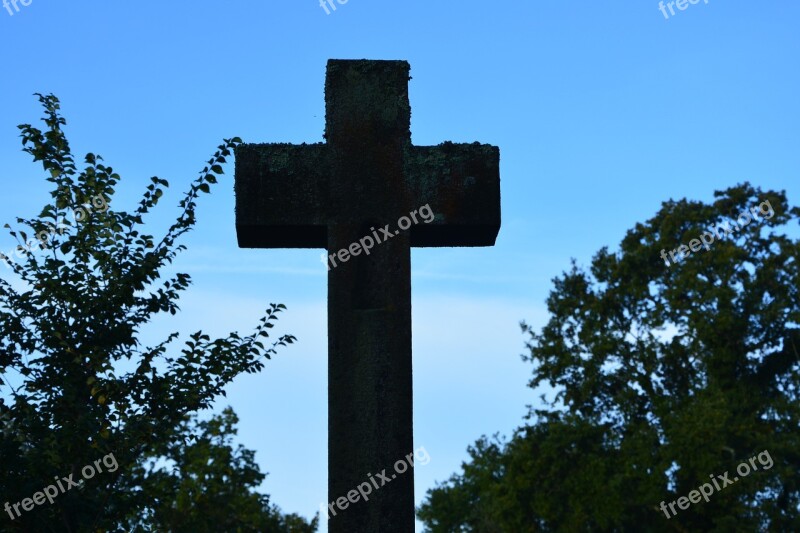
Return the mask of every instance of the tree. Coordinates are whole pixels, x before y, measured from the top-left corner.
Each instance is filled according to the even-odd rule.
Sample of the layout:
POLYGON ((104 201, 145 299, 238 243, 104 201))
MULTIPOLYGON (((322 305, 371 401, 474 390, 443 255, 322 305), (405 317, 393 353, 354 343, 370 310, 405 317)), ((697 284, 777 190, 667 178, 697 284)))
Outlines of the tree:
POLYGON ((800 242, 777 230, 800 218, 800 209, 789 206, 784 192, 764 191, 744 184, 716 193, 712 205, 684 200, 665 202, 655 217, 629 231, 616 254, 604 248, 593 257, 589 272, 575 266, 558 278, 547 302, 551 318, 539 334, 523 322, 522 329, 530 337, 524 359, 534 364, 531 388, 547 383, 558 391, 551 400, 542 395, 542 408, 530 410, 527 423, 508 440, 482 438, 471 450, 462 472, 430 491, 418 514, 430 531, 520 532, 524 531, 800 531, 800 292, 800 242), (708 497, 669 509, 669 504, 714 481, 720 486, 708 497), (741 215, 733 229, 725 230, 725 217, 741 215), (692 245, 673 255, 683 242, 692 245))
MULTIPOLYGON (((185 247, 177 242, 195 224, 195 207, 200 193, 209 193, 239 138, 225 139, 179 204, 180 214, 159 241, 141 230, 144 220, 161 198, 168 183, 154 176, 134 212, 113 209, 108 205, 120 176, 97 155, 86 154, 84 169, 78 170, 62 127, 66 124, 57 97, 37 95, 45 111, 45 132, 27 124, 20 126, 23 149, 42 165, 52 186, 51 200, 36 218, 16 220, 29 231, 8 229, 19 242, 15 258, 0 255, 18 280, 14 285, 0 279, 0 430, 0 450, 4 464, 0 472, 0 505, 8 501, 3 513, 3 530, 36 531, 121 531, 121 525, 146 513, 146 500, 137 488, 151 486, 150 473, 141 466, 144 460, 168 453, 189 452, 198 448, 175 449, 168 446, 187 432, 187 416, 209 406, 238 374, 259 372, 277 347, 292 343, 296 338, 285 334, 270 345, 263 344, 284 306, 272 303, 250 336, 234 334, 213 340, 201 331, 189 335, 179 353, 173 353, 177 331, 155 346, 145 346, 138 340, 140 329, 159 313, 179 311, 177 300, 192 280, 184 272, 162 280, 161 273, 185 247), (58 492, 44 501, 36 501, 45 490, 58 492)), ((231 498, 252 501, 248 483, 240 483, 231 498)), ((245 457, 230 457, 239 461, 226 467, 253 470, 245 457)), ((220 427, 231 428, 228 415, 220 427)))
POLYGON ((163 442, 157 453, 158 460, 150 461, 147 465, 139 464, 134 479, 144 479, 144 484, 138 492, 142 497, 141 508, 146 509, 146 513, 129 522, 128 528, 152 527, 157 531, 196 533, 239 532, 279 533, 289 531, 295 533, 312 533, 317 530, 318 518, 309 523, 297 515, 283 515, 277 507, 269 503, 269 497, 254 491, 266 476, 259 469, 254 458, 254 452, 240 445, 234 450, 232 442, 238 420, 232 409, 228 408, 207 422, 198 422, 195 416, 187 416, 181 430, 171 442, 163 442), (195 437, 191 445, 187 436, 195 437))

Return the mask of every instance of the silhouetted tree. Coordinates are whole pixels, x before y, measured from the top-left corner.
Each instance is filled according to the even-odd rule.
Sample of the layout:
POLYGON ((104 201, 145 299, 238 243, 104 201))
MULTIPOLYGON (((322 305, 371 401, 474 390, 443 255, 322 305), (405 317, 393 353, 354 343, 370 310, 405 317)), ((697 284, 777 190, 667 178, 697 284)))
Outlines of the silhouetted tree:
MULTIPOLYGON (((154 346, 143 346, 138 339, 140 328, 161 312, 177 313, 179 293, 190 285, 190 277, 182 272, 163 280, 160 273, 184 248, 177 240, 194 226, 197 196, 210 191, 239 138, 225 140, 179 204, 180 214, 160 240, 141 231, 144 219, 161 197, 167 182, 154 176, 134 212, 119 211, 109 205, 120 177, 95 154, 86 154, 84 169, 78 170, 62 128, 65 124, 56 97, 38 95, 45 110, 44 132, 30 125, 20 125, 23 149, 41 163, 52 186, 52 201, 33 219, 16 219, 26 230, 10 231, 20 241, 14 258, 2 255, 15 281, 0 280, 0 432, 0 506, 8 501, 0 519, 0 529, 8 531, 122 531, 122 525, 140 517, 170 520, 167 510, 172 504, 193 524, 208 511, 207 528, 224 531, 231 518, 220 523, 224 510, 198 509, 186 496, 190 489, 180 484, 172 494, 163 474, 143 468, 144 461, 161 457, 174 459, 189 474, 200 472, 199 466, 180 453, 213 453, 216 459, 234 462, 209 466, 205 473, 217 475, 226 469, 242 477, 225 496, 215 487, 204 485, 210 499, 231 509, 248 509, 243 524, 259 524, 278 515, 252 488, 259 477, 248 453, 228 454, 220 430, 232 430, 232 413, 203 427, 204 442, 177 449, 174 444, 188 433, 187 416, 207 407, 239 373, 259 371, 275 349, 296 340, 290 335, 283 335, 269 347, 262 344, 284 306, 272 304, 251 335, 212 339, 200 331, 189 335, 179 353, 172 354, 178 332, 154 346), (34 499, 49 485, 59 494, 42 502, 34 499), (94 464, 104 470, 83 481, 85 466, 94 464), (159 501, 153 504, 143 489, 158 488, 159 501), (61 479, 71 476, 77 487, 61 479)), ((228 531, 255 531, 244 527, 228 531)))
POLYGON ((128 524, 131 530, 152 528, 156 531, 167 531, 175 533, 257 532, 262 533, 314 533, 317 529, 317 517, 309 523, 297 515, 283 515, 277 507, 269 503, 269 497, 254 491, 267 476, 260 472, 252 451, 240 445, 234 450, 232 443, 239 418, 228 408, 207 422, 199 422, 189 415, 171 442, 163 442, 155 454, 158 459, 144 465, 140 464, 131 479, 144 479, 140 492, 142 502, 137 507, 147 510, 128 524), (187 436, 193 436, 191 444, 187 436))
POLYGON ((575 266, 558 278, 547 302, 551 318, 539 334, 523 322, 523 331, 530 336, 526 360, 534 364, 532 389, 548 383, 558 392, 550 401, 542 395, 542 408, 531 410, 526 424, 509 440, 483 438, 469 449, 470 457, 460 473, 430 491, 418 514, 431 532, 635 531, 800 531, 800 329, 800 242, 777 230, 800 218, 800 209, 789 206, 784 192, 762 191, 746 183, 718 193, 712 205, 684 200, 665 202, 655 217, 627 232, 618 254, 600 249, 587 272, 575 266), (721 487, 708 497, 672 513, 662 508, 715 479, 721 487), (738 219, 743 226, 725 236, 724 222, 755 206, 759 208, 738 219), (737 466, 757 456, 756 468, 745 476, 736 473, 737 466), (686 242, 685 257, 669 253, 686 242), (718 479, 728 471, 732 485, 718 479))

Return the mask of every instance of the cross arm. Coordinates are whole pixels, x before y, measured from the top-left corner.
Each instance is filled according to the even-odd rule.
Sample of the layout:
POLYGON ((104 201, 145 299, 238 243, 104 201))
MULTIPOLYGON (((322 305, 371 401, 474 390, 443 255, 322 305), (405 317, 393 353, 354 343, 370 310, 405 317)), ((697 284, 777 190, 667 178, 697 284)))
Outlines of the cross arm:
POLYGON ((239 246, 245 248, 325 248, 327 244, 327 223, 329 218, 328 187, 330 168, 327 146, 323 143, 296 145, 275 143, 271 144, 241 144, 236 149, 235 191, 236 201, 236 227, 239 246))
POLYGON ((499 147, 480 143, 460 144, 446 142, 437 146, 410 146, 405 158, 405 175, 415 205, 422 206, 429 204, 436 218, 429 224, 416 224, 411 227, 411 245, 417 247, 493 246, 500 228, 500 200, 499 147))

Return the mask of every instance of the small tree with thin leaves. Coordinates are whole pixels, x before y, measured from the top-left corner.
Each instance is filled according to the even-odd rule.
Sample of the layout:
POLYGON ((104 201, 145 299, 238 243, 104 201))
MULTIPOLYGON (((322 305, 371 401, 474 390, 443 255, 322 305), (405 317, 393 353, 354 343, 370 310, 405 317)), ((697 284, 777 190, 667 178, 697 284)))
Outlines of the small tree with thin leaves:
POLYGON ((111 453, 119 463, 117 471, 100 474, 59 495, 54 501, 20 513, 3 511, 0 529, 26 531, 116 531, 132 516, 146 515, 147 495, 142 492, 148 470, 137 467, 186 431, 186 417, 210 406, 238 374, 259 372, 277 347, 292 343, 296 338, 287 334, 268 345, 269 333, 284 305, 271 304, 252 334, 214 339, 200 331, 188 335, 180 351, 173 349, 180 336, 176 331, 155 346, 145 346, 139 341, 140 329, 160 313, 177 313, 179 294, 189 286, 191 277, 183 272, 162 280, 162 272, 185 247, 177 241, 194 226, 196 205, 201 193, 208 193, 223 171, 222 166, 241 139, 225 139, 178 205, 181 212, 160 240, 143 231, 144 219, 158 203, 168 182, 154 176, 133 213, 111 208, 100 210, 88 205, 89 199, 112 199, 120 176, 97 155, 86 154, 83 169, 76 165, 63 129, 66 123, 55 95, 37 95, 45 110, 44 131, 27 124, 20 126, 23 150, 41 163, 52 186, 51 200, 35 219, 16 218, 18 230, 8 229, 19 242, 17 259, 0 254, 17 280, 13 283, 0 279, 0 449, 3 465, 0 474, 0 504, 20 502, 62 477, 82 478, 81 468, 111 453), (83 217, 69 220, 68 213, 84 213, 83 217))

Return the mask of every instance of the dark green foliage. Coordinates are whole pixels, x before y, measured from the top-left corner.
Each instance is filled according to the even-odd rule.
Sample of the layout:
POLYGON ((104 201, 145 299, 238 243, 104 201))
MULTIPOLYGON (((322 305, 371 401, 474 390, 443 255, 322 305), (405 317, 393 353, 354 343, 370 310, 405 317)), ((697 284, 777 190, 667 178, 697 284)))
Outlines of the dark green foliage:
POLYGON ((800 531, 800 292, 800 242, 787 236, 786 226, 800 218, 800 208, 790 207, 783 192, 762 191, 745 184, 717 193, 713 205, 684 201, 666 203, 654 218, 628 232, 618 253, 598 252, 588 273, 576 266, 557 279, 547 303, 552 318, 539 334, 523 323, 523 331, 530 335, 528 360, 535 365, 530 387, 555 386, 556 397, 529 413, 529 422, 507 442, 480 440, 470 451, 471 458, 461 473, 429 492, 418 514, 431 532, 624 531, 800 531), (756 222, 668 267, 659 252, 675 249, 725 220, 769 200, 775 216, 756 222), (674 501, 727 471, 735 478, 737 465, 767 450, 775 465, 750 474, 668 519, 658 506, 674 501))
POLYGON ((166 459, 171 467, 151 463, 146 467, 139 465, 131 479, 145 479, 139 493, 142 499, 141 507, 147 509, 147 514, 130 522, 128 526, 135 531, 137 526, 151 527, 158 531, 194 533, 241 532, 277 533, 285 532, 312 533, 317 529, 318 517, 310 523, 295 515, 282 515, 277 507, 269 503, 269 498, 254 491, 266 476, 260 472, 254 458, 255 453, 240 446, 234 450, 231 441, 236 432, 235 425, 239 420, 230 408, 208 422, 198 422, 188 417, 174 440, 162 443, 157 455, 166 459), (185 439, 186 435, 199 436, 190 445, 185 439))
MULTIPOLYGON (((284 305, 272 304, 251 335, 212 339, 200 331, 191 334, 178 354, 171 356, 178 332, 153 347, 139 343, 140 329, 161 312, 177 313, 179 293, 190 285, 190 276, 180 273, 162 280, 161 273, 184 247, 176 241, 194 226, 197 196, 210 191, 239 138, 225 140, 180 202, 180 214, 160 240, 142 232, 143 218, 157 205, 168 182, 154 177, 133 213, 108 207, 120 177, 96 155, 87 154, 84 169, 78 170, 62 128, 65 124, 56 97, 38 95, 45 110, 45 132, 29 125, 20 126, 23 149, 42 165, 52 186, 52 200, 35 219, 16 219, 45 245, 36 247, 25 231, 11 231, 25 250, 7 262, 18 280, 13 284, 0 279, 0 457, 0 504, 19 502, 53 482, 54 476, 81 478, 80 468, 113 453, 120 467, 86 481, 83 487, 59 495, 54 503, 37 506, 13 520, 4 512, 0 517, 0 529, 24 531, 117 531, 120 525, 146 515, 150 502, 138 488, 154 483, 142 467, 144 460, 203 449, 173 446, 187 431, 187 416, 211 405, 238 374, 260 370, 276 348, 296 340, 287 334, 268 346, 263 343, 284 305)), ((213 467, 250 475, 227 496, 229 504, 247 506, 255 498, 249 490, 257 479, 250 456, 227 457, 238 463, 213 467)), ((171 496, 164 486, 155 509, 164 510, 171 496)), ((205 444, 209 450, 221 455, 225 446, 205 444)), ((232 414, 216 422, 230 429, 232 414)), ((276 514, 264 506, 264 517, 276 514)))

